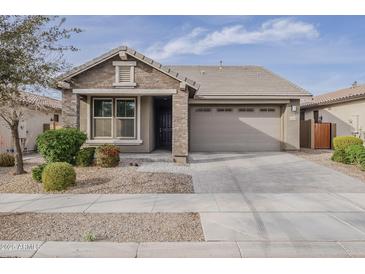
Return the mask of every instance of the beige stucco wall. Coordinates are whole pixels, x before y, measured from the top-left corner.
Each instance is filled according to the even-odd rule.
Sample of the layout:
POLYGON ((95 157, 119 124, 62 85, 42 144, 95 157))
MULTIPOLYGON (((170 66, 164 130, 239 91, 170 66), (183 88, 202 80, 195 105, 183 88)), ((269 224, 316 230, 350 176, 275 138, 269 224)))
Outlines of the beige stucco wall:
POLYGON ((327 122, 336 123, 336 135, 341 136, 352 135, 354 131, 359 131, 361 138, 365 139, 365 99, 351 101, 343 103, 305 110, 305 120, 314 119, 313 111, 318 109, 319 115, 323 117, 322 122, 327 122))
MULTIPOLYGON (((19 126, 19 134, 21 138, 24 138, 25 142, 24 141, 23 149, 27 151, 32 151, 35 149, 37 136, 43 132, 43 124, 50 124, 54 116, 54 112, 44 112, 33 110, 26 110, 23 118, 19 126)), ((8 150, 14 149, 13 140, 12 142, 11 132, 6 123, 1 117, 0 119, 0 152, 5 152, 8 150)), ((60 113, 60 120, 62 120, 60 113)))
POLYGON ((300 147, 300 99, 296 100, 291 100, 289 104, 284 105, 282 108, 282 150, 298 150, 300 147), (292 110, 292 106, 296 106, 297 109, 294 113, 292 110))

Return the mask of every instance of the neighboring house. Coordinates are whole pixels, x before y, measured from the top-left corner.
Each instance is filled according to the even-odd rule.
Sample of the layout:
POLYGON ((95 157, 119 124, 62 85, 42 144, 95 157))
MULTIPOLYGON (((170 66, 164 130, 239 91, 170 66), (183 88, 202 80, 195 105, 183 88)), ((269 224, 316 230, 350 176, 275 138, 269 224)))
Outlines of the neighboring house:
MULTIPOLYGON (((47 97, 34 94, 33 93, 23 92, 22 97, 24 102, 27 106, 24 111, 23 119, 20 121, 19 128, 19 134, 23 151, 33 151, 36 146, 36 137, 46 129, 55 128, 59 126, 61 122, 61 101, 47 97), (41 107, 36 109, 32 106, 37 105, 41 107)), ((14 141, 13 143, 11 132, 6 122, 0 117, 0 152, 14 152, 14 141)))
POLYGON ((352 135, 360 137, 364 139, 365 137, 365 85, 357 85, 355 82, 351 87, 316 96, 309 100, 304 100, 301 105, 301 119, 306 120, 312 119, 316 123, 321 122, 323 123, 328 122, 336 124, 336 135, 339 136, 352 135))
POLYGON ((62 114, 64 125, 77 127, 86 132, 88 136, 87 145, 96 145, 108 143, 119 145, 123 152, 150 152, 158 147, 171 149, 174 160, 178 162, 186 162, 189 151, 216 152, 276 151, 299 149, 299 116, 300 98, 311 95, 301 88, 261 67, 253 66, 164 66, 130 48, 122 46, 73 69, 59 77, 59 89, 63 91, 63 103, 62 114))

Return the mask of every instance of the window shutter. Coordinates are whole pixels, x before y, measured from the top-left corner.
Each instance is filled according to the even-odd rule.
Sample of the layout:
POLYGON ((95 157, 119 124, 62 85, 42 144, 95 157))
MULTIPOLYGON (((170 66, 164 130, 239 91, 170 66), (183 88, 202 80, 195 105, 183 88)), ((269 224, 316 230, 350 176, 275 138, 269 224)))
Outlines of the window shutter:
POLYGON ((129 66, 120 66, 119 69, 119 83, 130 83, 131 81, 131 67, 129 66))

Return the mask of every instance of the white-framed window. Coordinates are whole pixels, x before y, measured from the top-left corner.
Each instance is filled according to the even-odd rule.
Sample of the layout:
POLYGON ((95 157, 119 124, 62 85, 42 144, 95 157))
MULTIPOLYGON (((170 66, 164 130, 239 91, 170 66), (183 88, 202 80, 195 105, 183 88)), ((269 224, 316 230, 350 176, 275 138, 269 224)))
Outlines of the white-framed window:
POLYGON ((136 138, 136 98, 117 98, 115 101, 115 107, 116 111, 115 116, 115 136, 118 138, 136 138))
POLYGON ((134 87, 136 86, 135 79, 135 70, 136 62, 134 61, 114 61, 112 66, 115 66, 115 80, 113 84, 116 87, 134 87))
POLYGON ((109 98, 93 98, 93 138, 113 138, 113 99, 109 98))

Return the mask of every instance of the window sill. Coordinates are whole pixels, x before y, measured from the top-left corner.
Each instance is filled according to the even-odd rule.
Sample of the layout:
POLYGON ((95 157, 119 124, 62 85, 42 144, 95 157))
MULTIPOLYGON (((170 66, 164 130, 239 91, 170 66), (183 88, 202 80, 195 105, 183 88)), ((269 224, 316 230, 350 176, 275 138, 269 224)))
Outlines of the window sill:
POLYGON ((113 83, 113 87, 119 88, 128 87, 136 87, 137 84, 132 82, 133 83, 113 83))
POLYGON ((132 140, 114 139, 95 139, 91 140, 87 140, 86 143, 86 144, 93 145, 112 144, 117 145, 139 145, 143 144, 143 140, 132 140))

